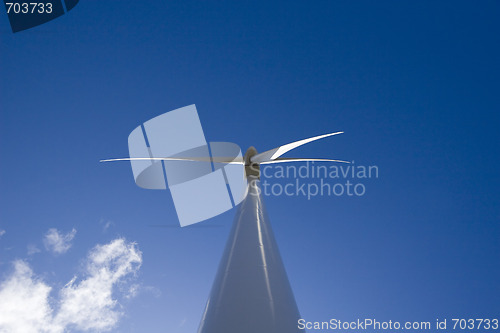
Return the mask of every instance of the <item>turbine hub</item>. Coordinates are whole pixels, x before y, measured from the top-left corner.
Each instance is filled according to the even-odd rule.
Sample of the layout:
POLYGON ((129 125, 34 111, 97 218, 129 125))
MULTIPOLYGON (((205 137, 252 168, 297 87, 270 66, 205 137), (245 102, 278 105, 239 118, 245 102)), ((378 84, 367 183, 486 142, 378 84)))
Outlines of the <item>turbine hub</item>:
POLYGON ((261 164, 250 161, 252 157, 257 154, 257 150, 252 146, 247 149, 247 150, 244 156, 245 168, 245 174, 247 178, 251 176, 260 179, 260 165, 261 164))

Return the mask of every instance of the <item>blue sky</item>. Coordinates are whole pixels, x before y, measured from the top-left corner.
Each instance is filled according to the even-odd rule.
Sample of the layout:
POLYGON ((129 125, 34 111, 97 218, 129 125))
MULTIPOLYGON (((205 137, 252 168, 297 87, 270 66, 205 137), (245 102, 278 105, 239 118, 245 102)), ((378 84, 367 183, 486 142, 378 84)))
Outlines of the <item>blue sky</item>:
MULTIPOLYGON (((46 296, 54 314, 64 314, 64 290, 76 292, 95 277, 91 271, 100 250, 117 249, 107 260, 119 260, 127 273, 99 286, 110 287, 117 305, 108 311, 122 315, 107 326, 112 332, 196 332, 234 214, 232 210, 194 227, 180 229, 169 191, 148 191, 136 187, 128 163, 98 164, 99 159, 127 156, 127 136, 138 124, 170 110, 195 103, 208 141, 231 141, 244 149, 253 144, 260 152, 305 137, 343 130, 345 134, 307 145, 286 156, 339 158, 379 167, 379 178, 367 180, 364 196, 266 197, 267 208, 301 315, 308 320, 351 319, 371 317, 383 320, 422 320, 434 322, 436 318, 498 318, 500 307, 499 127, 500 27, 498 2, 364 1, 219 2, 171 1, 81 1, 70 13, 41 26, 13 35, 6 15, 0 15, 0 149, 1 157, 0 250, 0 275, 4 292, 16 276, 22 287, 52 287, 46 296), (71 289, 64 286, 76 276, 71 289)), ((58 323, 75 332, 86 327, 60 319, 58 323)))

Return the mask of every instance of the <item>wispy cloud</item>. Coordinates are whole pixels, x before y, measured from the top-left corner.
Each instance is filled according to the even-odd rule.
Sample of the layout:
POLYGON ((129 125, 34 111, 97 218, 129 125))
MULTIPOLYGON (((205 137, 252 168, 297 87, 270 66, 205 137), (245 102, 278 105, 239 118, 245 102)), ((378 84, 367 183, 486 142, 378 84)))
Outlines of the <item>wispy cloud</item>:
POLYGON ((140 286, 139 284, 134 284, 129 287, 127 292, 125 295, 125 296, 127 299, 131 299, 137 296, 141 287, 140 286))
POLYGON ((161 297, 161 290, 156 287, 152 286, 146 286, 139 284, 133 284, 129 286, 128 285, 128 289, 124 290, 124 294, 125 298, 130 299, 136 297, 140 294, 149 294, 154 297, 157 298, 161 297))
POLYGON ((179 324, 178 327, 180 328, 184 326, 187 321, 187 318, 183 318, 179 324))
POLYGON ((99 222, 103 227, 103 232, 106 232, 110 227, 114 225, 114 222, 109 220, 107 220, 103 218, 101 218, 99 222))
POLYGON ((0 237, 1 237, 7 232, 5 230, 1 229, 0 230, 0 237))
POLYGON ((142 290, 153 295, 153 297, 157 298, 161 297, 162 292, 161 291, 159 288, 152 286, 145 286, 141 288, 143 289, 142 290))
POLYGON ((14 271, 12 275, 0 284, 0 332, 10 332, 14 333, 35 332, 61 333, 71 329, 86 331, 108 331, 115 327, 122 314, 120 310, 118 301, 114 295, 114 290, 116 286, 127 282, 129 276, 134 276, 138 271, 142 263, 142 255, 135 243, 127 242, 123 239, 117 239, 107 244, 97 246, 88 254, 85 275, 80 279, 76 276, 59 291, 57 299, 58 309, 51 306, 49 299, 52 287, 37 277, 26 262, 19 260, 14 263, 14 271))
POLYGON ((30 255, 37 254, 35 253, 40 253, 41 251, 37 246, 33 244, 29 244, 27 247, 27 254, 30 255))
POLYGON ((64 234, 60 232, 54 228, 50 228, 44 237, 44 245, 47 250, 57 254, 61 254, 66 252, 70 249, 72 245, 71 241, 72 241, 76 233, 76 229, 73 228, 71 232, 64 234))

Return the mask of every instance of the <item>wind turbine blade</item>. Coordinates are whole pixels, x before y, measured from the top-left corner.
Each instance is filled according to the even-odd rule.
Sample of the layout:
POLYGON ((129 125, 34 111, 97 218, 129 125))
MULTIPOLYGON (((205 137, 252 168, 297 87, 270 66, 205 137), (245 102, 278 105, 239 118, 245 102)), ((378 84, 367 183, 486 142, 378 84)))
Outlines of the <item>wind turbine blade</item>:
POLYGON ((329 159, 309 158, 276 158, 278 159, 267 161, 262 162, 259 164, 274 164, 278 163, 297 162, 306 162, 310 161, 329 162, 350 163, 349 161, 339 160, 329 159))
POLYGON ((287 152, 300 146, 308 143, 314 141, 331 136, 341 134, 344 132, 335 132, 305 139, 294 142, 275 148, 253 156, 251 159, 252 162, 258 163, 262 163, 268 161, 274 160, 287 152))
POLYGON ((142 157, 138 157, 136 158, 124 158, 108 159, 100 160, 100 162, 104 162, 127 161, 184 161, 205 162, 223 163, 230 164, 244 164, 243 160, 239 159, 222 157, 184 157, 142 157))

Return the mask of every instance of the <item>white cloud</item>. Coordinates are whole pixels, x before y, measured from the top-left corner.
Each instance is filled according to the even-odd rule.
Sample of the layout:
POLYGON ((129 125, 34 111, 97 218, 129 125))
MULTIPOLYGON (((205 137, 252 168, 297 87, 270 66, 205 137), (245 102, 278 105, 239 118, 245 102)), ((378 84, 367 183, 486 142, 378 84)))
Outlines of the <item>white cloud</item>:
POLYGON ((34 278, 32 271, 28 264, 22 261, 15 261, 14 266, 15 270, 12 276, 8 280, 3 282, 0 286, 0 332, 17 332, 21 333, 28 332, 40 332, 49 331, 51 325, 50 320, 52 312, 48 302, 48 299, 51 288, 44 283, 34 278))
POLYGON ((127 282, 128 278, 135 275, 138 271, 142 262, 142 255, 135 243, 131 243, 121 239, 117 239, 107 244, 97 246, 88 254, 85 274, 82 279, 75 277, 64 286, 58 293, 57 301, 58 307, 51 306, 50 293, 52 289, 48 284, 36 278, 28 264, 23 261, 16 261, 14 265, 15 271, 7 280, 0 284, 0 332, 19 333, 29 332, 60 333, 74 329, 86 331, 106 331, 115 327, 122 314, 119 308, 118 300, 112 295, 116 286, 127 282))
POLYGON ((133 242, 128 244, 122 239, 118 239, 108 244, 96 246, 89 256, 89 261, 87 267, 88 277, 78 283, 73 279, 61 290, 61 308, 56 317, 56 322, 71 323, 81 330, 105 330, 114 326, 119 318, 120 314, 116 309, 117 301, 112 298, 113 286, 130 274, 136 273, 142 261, 142 255, 133 242))
POLYGON ((44 244, 46 249, 53 252, 57 254, 61 254, 67 252, 72 246, 71 242, 76 234, 76 229, 73 228, 72 231, 66 234, 60 233, 56 228, 50 228, 44 237, 44 244))
POLYGON ((0 230, 0 237, 4 235, 6 232, 5 230, 1 229, 0 230))

